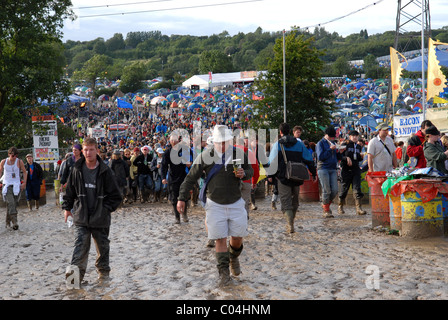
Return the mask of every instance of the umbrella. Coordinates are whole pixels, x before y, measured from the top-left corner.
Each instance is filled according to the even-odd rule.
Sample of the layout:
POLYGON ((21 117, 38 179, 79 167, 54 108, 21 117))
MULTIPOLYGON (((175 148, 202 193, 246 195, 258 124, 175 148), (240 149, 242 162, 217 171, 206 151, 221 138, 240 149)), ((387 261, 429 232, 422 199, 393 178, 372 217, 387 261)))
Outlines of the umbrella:
POLYGON ((103 94, 99 96, 98 99, 99 100, 105 101, 109 101, 110 99, 111 98, 107 95, 103 94))

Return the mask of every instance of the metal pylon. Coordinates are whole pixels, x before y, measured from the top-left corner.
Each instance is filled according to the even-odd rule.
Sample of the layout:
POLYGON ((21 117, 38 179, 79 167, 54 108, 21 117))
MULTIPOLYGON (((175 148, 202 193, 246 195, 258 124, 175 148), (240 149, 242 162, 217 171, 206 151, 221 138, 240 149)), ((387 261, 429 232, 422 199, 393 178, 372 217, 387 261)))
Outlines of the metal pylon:
MULTIPOLYGON (((402 53, 408 51, 409 43, 416 41, 421 41, 421 31, 424 30, 425 45, 427 46, 427 41, 431 36, 431 30, 429 0, 397 0, 398 3, 396 21, 395 37, 394 42, 394 49, 402 53), (420 34, 413 36, 406 35, 407 41, 405 42, 400 42, 400 38, 403 34, 416 31, 420 34)), ((385 109, 387 114, 391 114, 392 110, 391 100, 392 92, 389 78, 389 83, 387 95, 386 107, 385 109)))

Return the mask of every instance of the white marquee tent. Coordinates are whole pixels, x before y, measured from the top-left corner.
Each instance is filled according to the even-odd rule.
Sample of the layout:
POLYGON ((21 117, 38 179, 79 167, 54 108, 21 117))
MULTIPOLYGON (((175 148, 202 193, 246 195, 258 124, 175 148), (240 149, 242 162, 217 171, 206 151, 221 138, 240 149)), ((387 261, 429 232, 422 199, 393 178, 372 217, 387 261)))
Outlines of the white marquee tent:
POLYGON ((199 86, 199 89, 208 89, 219 86, 232 85, 236 83, 245 84, 253 82, 255 77, 261 72, 255 71, 246 71, 244 72, 221 73, 209 74, 195 75, 190 78, 182 83, 182 86, 190 88, 191 86, 195 85, 199 86))

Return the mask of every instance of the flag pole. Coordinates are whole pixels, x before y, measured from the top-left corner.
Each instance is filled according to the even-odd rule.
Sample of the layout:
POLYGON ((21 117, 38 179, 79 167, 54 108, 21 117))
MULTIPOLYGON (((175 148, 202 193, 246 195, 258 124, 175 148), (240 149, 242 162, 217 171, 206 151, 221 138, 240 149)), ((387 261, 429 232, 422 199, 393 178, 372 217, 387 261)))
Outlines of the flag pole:
POLYGON ((286 78, 285 59, 285 30, 283 30, 283 91, 284 117, 284 121, 286 124, 286 78))
MULTIPOLYGON (((426 120, 426 106, 425 87, 425 81, 424 54, 424 30, 425 32, 424 25, 425 18, 424 15, 425 6, 422 0, 422 6, 421 24, 422 28, 421 33, 421 47, 422 67, 422 104, 423 120, 426 120)), ((429 61, 429 56, 428 58, 429 61)), ((429 55, 429 51, 428 54, 429 55)))

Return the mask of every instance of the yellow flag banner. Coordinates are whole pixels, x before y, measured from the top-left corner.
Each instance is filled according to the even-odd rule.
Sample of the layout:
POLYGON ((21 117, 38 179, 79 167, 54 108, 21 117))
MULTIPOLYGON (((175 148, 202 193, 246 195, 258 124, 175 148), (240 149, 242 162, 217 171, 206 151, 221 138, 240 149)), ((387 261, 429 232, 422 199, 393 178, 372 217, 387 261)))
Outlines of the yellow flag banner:
POLYGON ((259 177, 257 183, 258 183, 267 177, 266 175, 266 171, 261 163, 259 165, 259 177))
POLYGON ((400 54, 403 58, 405 57, 398 52, 398 51, 391 47, 390 48, 391 72, 391 76, 392 96, 392 104, 394 105, 398 97, 398 96, 402 89, 400 83, 401 74, 402 70, 400 61, 397 54, 400 54))
POLYGON ((446 86, 445 84, 446 80, 445 76, 442 72, 436 54, 435 47, 436 45, 445 44, 440 42, 436 42, 429 38, 428 53, 428 61, 427 92, 427 100, 439 95, 443 91, 446 86))
POLYGON ((442 104, 444 103, 448 103, 448 100, 446 99, 441 98, 437 96, 435 98, 434 96, 433 103, 438 103, 442 104))

